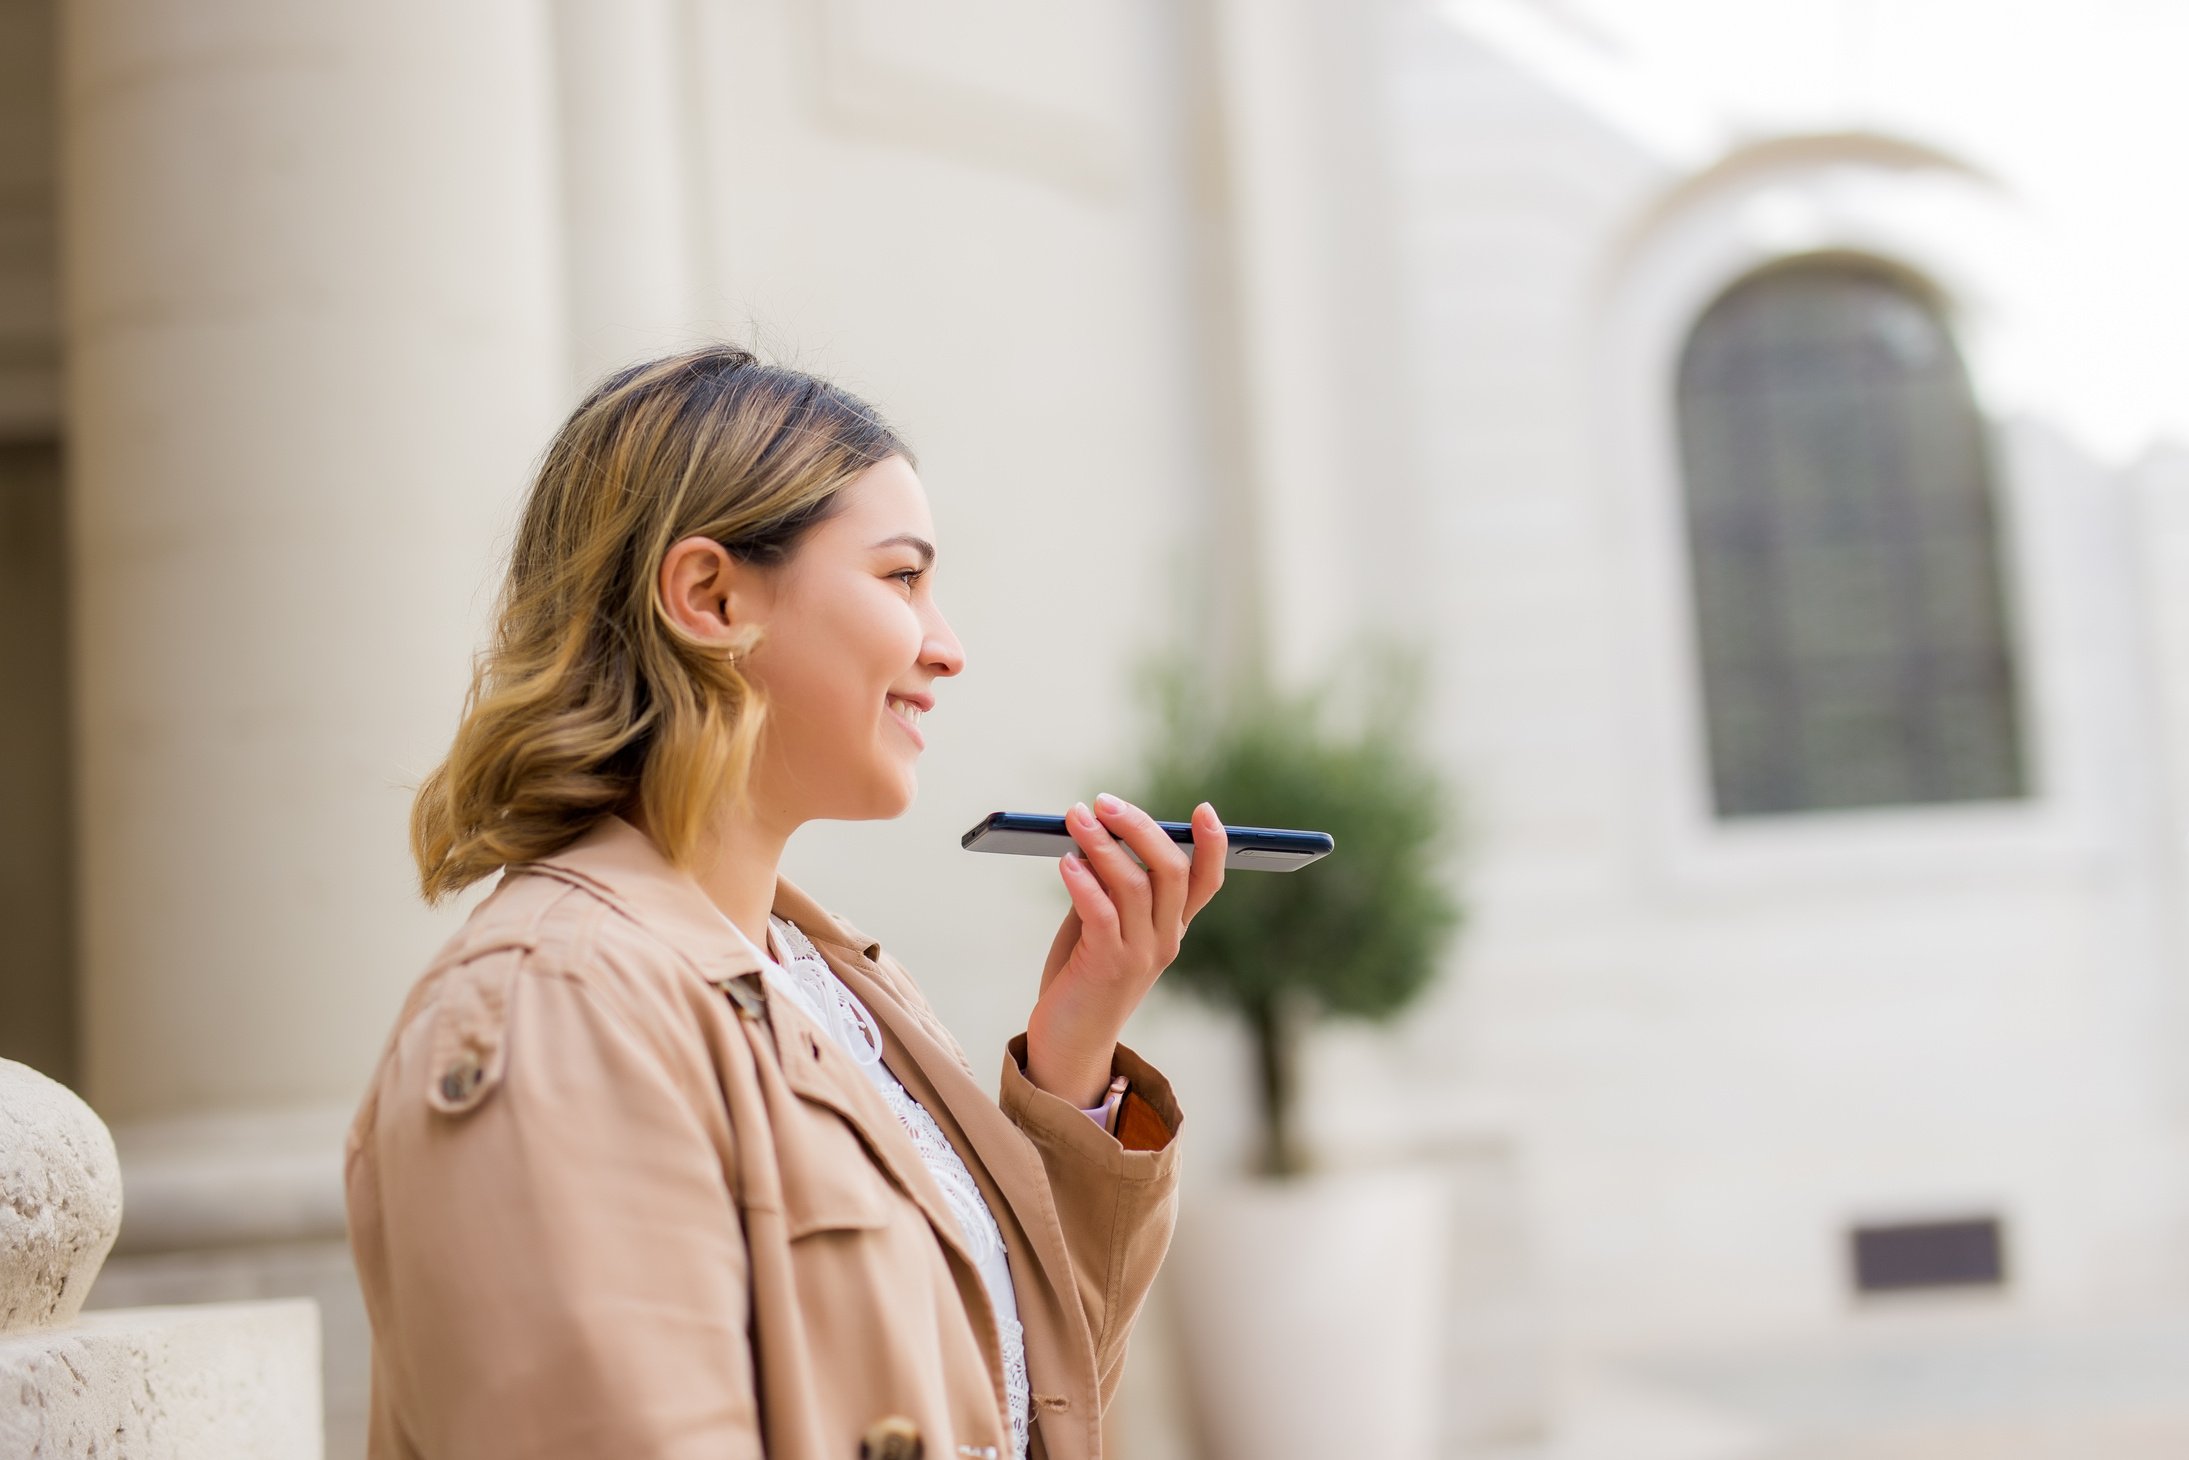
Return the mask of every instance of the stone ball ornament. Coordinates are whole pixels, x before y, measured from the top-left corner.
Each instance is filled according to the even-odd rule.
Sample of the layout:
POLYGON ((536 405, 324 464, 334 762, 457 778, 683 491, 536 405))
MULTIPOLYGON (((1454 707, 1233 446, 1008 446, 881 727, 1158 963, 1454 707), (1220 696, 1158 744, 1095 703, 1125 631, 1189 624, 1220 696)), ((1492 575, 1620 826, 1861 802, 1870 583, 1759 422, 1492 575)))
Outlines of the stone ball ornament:
POLYGON ((119 1231, 122 1209, 121 1171, 112 1137, 101 1119, 70 1089, 22 1064, 0 1058, 0 1334, 65 1325, 75 1319, 119 1231))

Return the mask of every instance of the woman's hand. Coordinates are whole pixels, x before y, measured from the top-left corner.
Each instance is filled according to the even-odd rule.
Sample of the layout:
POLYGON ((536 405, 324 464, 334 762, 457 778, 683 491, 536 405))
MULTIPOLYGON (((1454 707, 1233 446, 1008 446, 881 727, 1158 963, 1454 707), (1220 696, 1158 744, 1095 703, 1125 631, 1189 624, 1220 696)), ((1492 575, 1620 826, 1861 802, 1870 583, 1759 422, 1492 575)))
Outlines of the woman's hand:
POLYGON ((1050 950, 1027 1030, 1027 1076, 1032 1083, 1085 1109, 1100 1104, 1110 1080, 1114 1049, 1124 1024, 1177 953, 1187 926, 1222 885, 1228 837, 1214 809, 1204 802, 1192 814, 1194 851, 1190 857, 1144 811, 1107 794, 1090 807, 1075 803, 1065 820, 1080 851, 1060 859, 1060 873, 1072 902, 1050 950))

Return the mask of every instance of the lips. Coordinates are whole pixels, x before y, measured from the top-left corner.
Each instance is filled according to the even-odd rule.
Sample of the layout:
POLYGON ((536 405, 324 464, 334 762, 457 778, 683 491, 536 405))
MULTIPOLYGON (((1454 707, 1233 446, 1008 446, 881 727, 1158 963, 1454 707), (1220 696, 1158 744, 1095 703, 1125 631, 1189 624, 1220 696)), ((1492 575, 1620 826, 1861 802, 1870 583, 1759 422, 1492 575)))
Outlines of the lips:
POLYGON ((917 747, 924 748, 924 738, 918 727, 918 721, 924 710, 918 704, 892 696, 887 703, 888 710, 897 723, 904 728, 917 747))

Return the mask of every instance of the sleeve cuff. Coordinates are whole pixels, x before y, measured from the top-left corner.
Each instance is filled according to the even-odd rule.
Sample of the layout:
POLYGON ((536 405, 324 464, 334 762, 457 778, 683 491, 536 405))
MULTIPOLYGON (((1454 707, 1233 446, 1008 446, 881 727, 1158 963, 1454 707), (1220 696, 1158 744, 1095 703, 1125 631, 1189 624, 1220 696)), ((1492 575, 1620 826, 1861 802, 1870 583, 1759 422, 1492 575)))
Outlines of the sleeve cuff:
POLYGON ((1031 1136, 1067 1147, 1085 1159, 1127 1178, 1152 1179, 1164 1175, 1176 1161, 1175 1137, 1183 1120, 1167 1078, 1126 1046, 1118 1045, 1112 1063, 1113 1076, 1124 1077, 1127 1088, 1113 1095, 1118 1104, 1113 1127, 1094 1129, 1093 1114, 1033 1085, 1024 1073, 1025 1037, 1022 1033, 1009 1043, 1003 1066, 1000 1104, 1009 1117, 1031 1136))

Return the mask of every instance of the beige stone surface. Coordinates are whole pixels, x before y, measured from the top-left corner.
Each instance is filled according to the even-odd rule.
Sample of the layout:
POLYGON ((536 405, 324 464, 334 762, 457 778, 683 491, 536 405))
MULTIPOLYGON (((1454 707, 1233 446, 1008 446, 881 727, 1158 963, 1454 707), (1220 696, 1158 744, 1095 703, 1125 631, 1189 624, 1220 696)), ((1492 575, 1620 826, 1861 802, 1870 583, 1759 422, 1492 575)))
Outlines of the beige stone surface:
POLYGON ((120 1228, 123 1189, 114 1142, 98 1116, 69 1089, 22 1064, 0 1059, 0 1334, 63 1324, 76 1316, 120 1228))
POLYGON ((1454 1451, 1468 1460, 2086 1460, 2168 1460, 2189 1453, 2189 1401, 2178 1379, 2189 1351, 2189 1313, 2170 1310, 2059 1320, 2020 1319, 1998 1305, 1933 1302, 1870 1314, 1838 1335, 1694 1348, 1675 1353, 1575 1356, 1558 1374, 1550 1432, 1536 1443, 1454 1451))
POLYGON ((318 1318, 313 1303, 294 1301, 125 1310, 92 1314, 65 1328, 0 1338, 0 1450, 10 1460, 122 1460, 317 1460, 321 1457, 318 1318))
POLYGON ((103 1269, 84 1316, 105 1311, 190 1303, 237 1304, 301 1297, 317 1306, 319 1317, 319 1390, 325 1460, 362 1460, 366 1452, 369 1399, 369 1325, 344 1239, 254 1244, 142 1255, 119 1248, 103 1269))
POLYGON ((344 1232, 341 1165, 342 1137, 350 1112, 343 1106, 119 1123, 113 1130, 129 1193, 127 1220, 86 1304, 86 1311, 301 1298, 316 1302, 319 1318, 326 1460, 360 1460, 365 1451, 369 1391, 368 1324, 344 1232))

